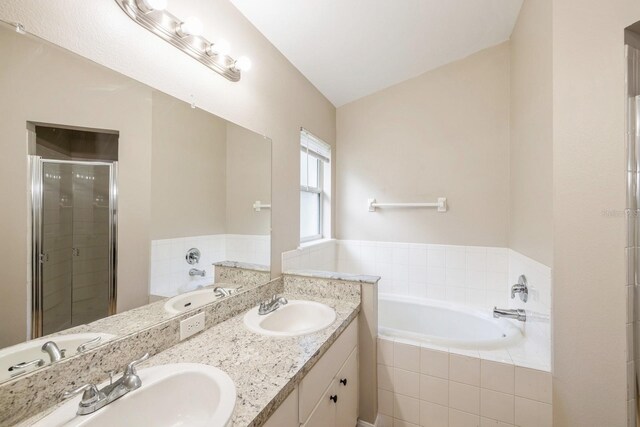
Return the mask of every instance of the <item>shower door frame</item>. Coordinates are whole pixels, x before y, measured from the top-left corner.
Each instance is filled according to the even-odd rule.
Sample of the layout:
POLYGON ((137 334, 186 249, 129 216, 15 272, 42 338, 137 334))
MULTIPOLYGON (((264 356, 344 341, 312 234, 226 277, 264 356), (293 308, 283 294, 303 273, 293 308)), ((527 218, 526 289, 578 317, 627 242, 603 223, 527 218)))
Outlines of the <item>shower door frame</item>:
POLYGON ((31 178, 31 272, 31 339, 42 337, 43 331, 43 271, 44 255, 42 251, 43 239, 43 223, 42 219, 43 199, 43 168, 45 163, 91 166, 109 166, 109 247, 108 316, 115 314, 117 307, 117 186, 118 162, 44 159, 40 156, 29 155, 29 162, 31 178))

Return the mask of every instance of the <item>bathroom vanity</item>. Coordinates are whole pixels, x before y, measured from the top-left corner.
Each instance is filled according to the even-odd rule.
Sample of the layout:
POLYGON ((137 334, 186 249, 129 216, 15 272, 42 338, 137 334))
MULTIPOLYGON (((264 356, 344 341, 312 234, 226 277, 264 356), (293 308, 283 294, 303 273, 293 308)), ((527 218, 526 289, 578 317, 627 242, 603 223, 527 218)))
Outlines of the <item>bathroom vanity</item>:
MULTIPOLYGON (((230 426, 253 426, 352 426, 356 424, 359 412, 359 339, 368 332, 359 330, 363 320, 361 285, 360 281, 316 279, 307 277, 285 276, 189 312, 171 324, 161 325, 164 332, 152 333, 153 340, 165 340, 178 329, 181 322, 201 313, 206 316, 205 324, 212 325, 191 338, 180 340, 159 351, 137 367, 141 376, 150 368, 185 364, 194 364, 215 367, 230 377, 236 389, 236 400, 230 426), (248 327, 245 320, 259 304, 276 294, 293 303, 322 305, 336 312, 332 322, 319 331, 305 333, 308 324, 296 326, 296 310, 287 311, 287 304, 266 315, 262 325, 268 330, 269 316, 290 316, 292 329, 280 336, 255 332, 248 327)), ((70 390, 74 385, 105 380, 104 368, 121 372, 122 364, 157 346, 157 342, 141 341, 139 334, 111 341, 112 348, 93 351, 89 359, 76 358, 33 373, 18 381, 0 386, 0 409, 14 411, 11 419, 4 416, 4 422, 19 421, 19 415, 26 416, 21 425, 44 424, 62 410, 77 407, 80 397, 60 402, 58 390, 70 390), (49 400, 33 395, 32 390, 50 379, 55 378, 48 388, 49 400)), ((144 382, 142 387, 99 411, 119 410, 128 400, 146 392, 144 382)), ((272 322, 273 328, 278 329, 282 323, 272 322)))

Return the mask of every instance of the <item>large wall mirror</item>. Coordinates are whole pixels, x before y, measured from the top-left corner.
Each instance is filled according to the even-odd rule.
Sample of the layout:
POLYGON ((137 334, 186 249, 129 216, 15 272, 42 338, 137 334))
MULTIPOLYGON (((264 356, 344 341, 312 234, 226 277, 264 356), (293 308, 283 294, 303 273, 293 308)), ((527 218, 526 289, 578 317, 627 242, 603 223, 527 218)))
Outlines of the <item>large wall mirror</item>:
POLYGON ((138 330, 186 311, 192 302, 185 302, 182 310, 169 309, 168 299, 191 293, 218 289, 208 302, 235 294, 215 281, 214 263, 227 262, 269 275, 270 258, 271 140, 26 33, 7 23, 0 23, 0 116, 2 164, 0 178, 2 244, 0 250, 0 383, 99 345, 116 336, 138 330))

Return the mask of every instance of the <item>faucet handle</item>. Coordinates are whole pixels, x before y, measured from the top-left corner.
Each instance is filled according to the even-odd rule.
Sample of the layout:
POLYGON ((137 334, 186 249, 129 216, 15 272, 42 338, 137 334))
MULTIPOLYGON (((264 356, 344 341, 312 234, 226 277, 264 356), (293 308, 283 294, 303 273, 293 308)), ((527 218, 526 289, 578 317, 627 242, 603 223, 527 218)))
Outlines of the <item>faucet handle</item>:
POLYGON ((149 353, 145 353, 141 358, 133 361, 128 364, 124 372, 124 376, 131 375, 137 375, 137 372, 135 367, 139 364, 145 361, 149 358, 149 353))
POLYGON ((87 350, 87 348, 94 345, 99 343, 100 342, 102 338, 101 336, 97 336, 97 337, 83 343, 77 347, 76 353, 81 353, 87 350))
POLYGON ((511 288, 511 299, 515 298, 516 293, 520 295, 521 300, 526 303, 528 300, 528 284, 525 275, 520 275, 518 279, 518 283, 513 285, 511 288))
POLYGON ((87 406, 92 404, 104 397, 95 385, 88 383, 74 390, 67 392, 63 393, 62 398, 67 399, 71 398, 82 392, 83 394, 80 406, 87 406))

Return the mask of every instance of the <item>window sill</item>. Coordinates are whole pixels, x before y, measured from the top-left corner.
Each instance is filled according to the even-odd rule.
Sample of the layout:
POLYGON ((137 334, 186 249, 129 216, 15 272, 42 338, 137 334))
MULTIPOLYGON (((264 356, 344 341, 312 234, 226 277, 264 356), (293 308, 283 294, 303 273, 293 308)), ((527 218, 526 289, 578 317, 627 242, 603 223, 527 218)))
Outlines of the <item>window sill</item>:
POLYGON ((302 243, 299 244, 298 249, 302 249, 324 244, 336 240, 332 238, 321 238, 323 239, 319 239, 306 242, 302 243))

